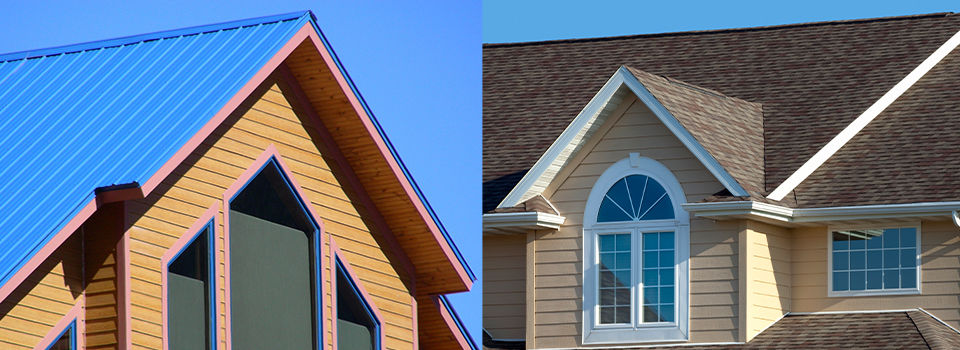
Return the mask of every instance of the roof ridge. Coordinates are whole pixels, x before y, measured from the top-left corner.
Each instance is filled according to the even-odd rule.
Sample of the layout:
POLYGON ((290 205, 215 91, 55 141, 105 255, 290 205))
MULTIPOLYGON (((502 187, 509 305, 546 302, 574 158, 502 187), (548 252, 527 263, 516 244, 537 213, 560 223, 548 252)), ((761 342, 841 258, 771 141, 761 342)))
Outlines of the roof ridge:
POLYGON ((314 16, 310 10, 294 12, 229 21, 212 24, 193 26, 152 32, 141 34, 111 38, 44 48, 26 50, 8 53, 0 54, 0 63, 4 62, 22 60, 80 52, 98 49, 122 46, 136 43, 190 35, 194 35, 208 32, 233 29, 256 25, 293 20, 308 17, 312 20, 314 16))
POLYGON ((534 41, 496 43, 484 43, 482 47, 487 48, 542 45, 620 40, 639 38, 678 36, 740 32, 787 29, 817 26, 835 25, 892 21, 918 19, 937 17, 945 17, 957 14, 953 12, 939 12, 935 13, 895 16, 891 16, 857 19, 835 20, 794 23, 762 26, 685 31, 623 35, 587 38, 572 38, 534 41))

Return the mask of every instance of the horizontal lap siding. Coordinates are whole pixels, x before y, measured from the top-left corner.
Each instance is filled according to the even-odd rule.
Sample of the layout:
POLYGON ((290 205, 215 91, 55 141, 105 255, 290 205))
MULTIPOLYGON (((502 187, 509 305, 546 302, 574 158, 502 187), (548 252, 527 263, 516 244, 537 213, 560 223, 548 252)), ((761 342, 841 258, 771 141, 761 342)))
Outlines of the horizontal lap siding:
POLYGON ((827 227, 797 229, 793 236, 793 311, 800 312, 840 311, 857 310, 878 310, 923 308, 955 328, 960 328, 960 254, 960 238, 957 234, 957 228, 950 221, 923 221, 921 225, 921 295, 849 297, 827 297, 827 227))
POLYGON ((751 339, 791 310, 791 235, 788 229, 751 221, 747 223, 747 248, 746 255, 748 272, 745 280, 747 287, 746 302, 747 306, 746 325, 746 339, 751 339))
POLYGON ((0 349, 32 349, 70 310, 76 302, 82 289, 81 284, 80 234, 79 230, 53 253, 9 297, 0 304, 0 349))
POLYGON ((483 306, 483 326, 495 339, 521 339, 525 338, 526 286, 526 235, 488 235, 483 237, 483 259, 484 263, 483 280, 484 289, 483 306))
MULTIPOLYGON (((273 85, 241 116, 228 118, 225 127, 218 128, 187 161, 190 165, 176 171, 148 198, 138 201, 129 219, 133 224, 130 234, 132 293, 131 308, 136 334, 132 337, 134 346, 155 349, 161 347, 160 272, 160 257, 203 213, 210 205, 221 202, 222 195, 271 143, 276 147, 283 161, 322 222, 327 233, 332 236, 383 316, 386 347, 392 349, 412 349, 413 330, 410 292, 394 265, 385 254, 362 216, 365 209, 354 205, 349 189, 341 188, 341 178, 345 175, 330 167, 331 158, 323 156, 308 132, 277 85, 273 85)), ((224 241, 218 237, 217 244, 218 256, 217 281, 221 298, 224 292, 224 241)), ((224 326, 226 305, 220 303, 219 337, 223 340, 227 330, 224 326)), ((324 281, 325 314, 329 315, 331 300, 329 281, 324 281)), ((323 326, 329 338, 332 321, 325 319, 323 326)), ((218 220, 217 236, 222 237, 222 220, 218 220)), ((324 252, 328 252, 329 242, 324 241, 324 252)), ((222 206, 218 218, 223 219, 222 206)), ((330 276, 329 270, 325 270, 324 276, 330 276)))
MULTIPOLYGON (((724 188, 705 168, 644 105, 631 98, 623 102, 633 104, 607 120, 545 191, 545 195, 567 219, 559 231, 537 234, 535 246, 535 348, 576 347, 581 339, 582 297, 582 225, 587 196, 597 179, 609 166, 635 152, 658 161, 668 167, 683 187, 687 201, 698 201, 724 188)), ((731 223, 716 223, 711 220, 691 219, 691 255, 690 288, 691 342, 715 342, 736 341, 738 304, 737 289, 737 247, 738 225, 731 223)))

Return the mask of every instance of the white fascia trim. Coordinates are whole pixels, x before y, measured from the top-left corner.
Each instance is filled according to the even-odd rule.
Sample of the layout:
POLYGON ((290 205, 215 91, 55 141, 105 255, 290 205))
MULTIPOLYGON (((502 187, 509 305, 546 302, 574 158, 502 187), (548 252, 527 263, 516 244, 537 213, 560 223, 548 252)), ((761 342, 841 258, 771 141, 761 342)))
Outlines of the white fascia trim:
POLYGON ((810 222, 840 220, 875 219, 882 218, 953 215, 960 207, 960 201, 946 202, 930 202, 899 204, 806 208, 794 209, 770 204, 751 201, 735 201, 731 202, 687 203, 682 205, 684 209, 698 216, 717 216, 754 215, 786 222, 810 222))
POLYGON ((829 142, 792 174, 772 192, 766 198, 779 201, 792 191, 875 118, 920 79, 930 70, 960 44, 960 31, 958 31, 905 77, 879 99, 829 142))
POLYGON ((541 228, 558 229, 564 223, 565 217, 548 213, 534 212, 521 212, 517 213, 494 213, 484 214, 482 220, 483 229, 494 228, 541 228))
POLYGON ((958 210, 957 212, 956 210, 952 212, 952 218, 955 225, 959 228, 960 228, 960 214, 958 214, 958 210))
POLYGON ((621 86, 627 86, 665 125, 705 166, 732 195, 739 196, 748 196, 747 192, 739 184, 720 164, 679 122, 625 67, 621 66, 547 150, 509 193, 498 206, 498 208, 514 207, 530 196, 529 190, 542 179, 547 170, 559 157, 566 150, 570 147, 574 147, 573 142, 583 142, 586 140, 577 140, 578 136, 582 136, 583 129, 589 127, 621 86))
POLYGON ((950 325, 931 313, 922 308, 918 308, 917 310, 924 313, 935 320, 942 324, 948 327, 955 332, 959 333, 960 335, 960 330, 957 329, 950 325))

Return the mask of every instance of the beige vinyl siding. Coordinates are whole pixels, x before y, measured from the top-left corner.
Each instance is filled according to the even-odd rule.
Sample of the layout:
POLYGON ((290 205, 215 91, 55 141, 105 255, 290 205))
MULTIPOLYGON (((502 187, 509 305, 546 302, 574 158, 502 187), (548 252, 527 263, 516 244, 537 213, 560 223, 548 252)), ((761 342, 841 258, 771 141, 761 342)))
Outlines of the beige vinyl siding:
POLYGON ((520 234, 513 235, 487 235, 483 237, 483 284, 484 288, 483 305, 483 328, 489 332, 495 339, 524 339, 525 335, 526 309, 526 235, 520 234))
POLYGON ((793 295, 792 307, 795 312, 845 311, 852 310, 898 310, 916 308, 922 308, 956 328, 960 328, 960 243, 957 227, 948 221, 925 221, 921 223, 921 295, 843 297, 827 297, 827 261, 828 227, 822 227, 798 229, 793 233, 792 246, 793 295))
POLYGON ((789 229, 747 220, 741 245, 746 248, 740 259, 745 259, 745 274, 741 285, 745 285, 745 293, 741 296, 745 299, 746 313, 743 318, 746 342, 750 340, 766 328, 780 319, 783 315, 791 310, 791 235, 789 229))
MULTIPOLYGON (((222 236, 222 195, 270 144, 274 145, 329 235, 334 239, 381 313, 386 349, 413 349, 413 321, 411 292, 412 280, 403 273, 380 245, 381 240, 365 218, 369 210, 355 203, 353 189, 340 187, 347 175, 330 164, 336 162, 318 148, 311 136, 317 134, 297 116, 278 85, 268 86, 261 97, 256 92, 249 109, 241 108, 220 127, 177 169, 148 198, 131 203, 127 219, 130 224, 130 254, 132 338, 133 348, 157 349, 161 348, 160 272, 160 257, 192 225, 213 204, 219 204, 217 235, 218 262, 217 283, 221 300, 224 292, 224 244, 222 236)), ((324 314, 329 316, 332 289, 328 269, 324 274, 324 314)), ((222 347, 226 330, 224 326, 226 305, 219 303, 219 337, 222 347)), ((331 320, 326 316, 323 327, 330 341, 331 320)), ((329 241, 323 240, 323 255, 329 251, 329 241)))
POLYGON ((70 310, 74 306, 82 291, 81 280, 81 235, 78 230, 43 262, 9 297, 0 304, 0 349, 31 349, 38 345, 41 340, 70 310))
MULTIPOLYGON (((554 204, 567 221, 558 231, 537 233, 535 245, 534 316, 535 339, 528 339, 528 348, 576 347, 581 340, 582 294, 582 221, 587 197, 597 178, 611 165, 635 152, 658 161, 668 167, 680 182, 689 201, 697 201, 724 188, 707 170, 653 114, 646 106, 630 97, 600 128, 548 187, 544 196, 554 204)), ((716 223, 711 220, 693 219, 691 225, 691 338, 695 342, 713 342, 736 341, 738 304, 737 289, 737 223, 716 223)))

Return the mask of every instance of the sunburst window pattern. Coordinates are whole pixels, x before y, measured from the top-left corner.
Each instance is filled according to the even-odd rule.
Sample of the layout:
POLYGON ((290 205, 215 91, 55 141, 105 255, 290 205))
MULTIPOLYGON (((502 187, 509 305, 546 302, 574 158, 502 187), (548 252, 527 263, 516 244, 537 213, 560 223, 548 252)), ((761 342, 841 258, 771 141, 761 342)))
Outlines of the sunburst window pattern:
POLYGON ((640 175, 630 175, 619 180, 608 190, 603 199, 598 213, 597 222, 616 222, 673 219, 674 215, 671 199, 661 184, 648 176, 640 175))

